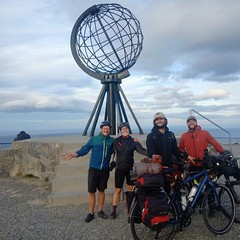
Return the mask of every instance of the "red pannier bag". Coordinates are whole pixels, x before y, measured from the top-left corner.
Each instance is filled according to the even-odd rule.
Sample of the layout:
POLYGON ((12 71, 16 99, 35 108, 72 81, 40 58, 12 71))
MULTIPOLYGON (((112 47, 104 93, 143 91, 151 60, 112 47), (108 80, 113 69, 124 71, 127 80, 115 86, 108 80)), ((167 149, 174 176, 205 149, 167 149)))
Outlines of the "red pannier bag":
POLYGON ((158 191, 153 194, 146 196, 145 195, 144 202, 144 206, 142 212, 142 222, 147 226, 153 229, 159 229, 164 228, 167 224, 169 220, 169 208, 170 210, 169 203, 169 198, 164 190, 163 189, 160 191, 158 191))

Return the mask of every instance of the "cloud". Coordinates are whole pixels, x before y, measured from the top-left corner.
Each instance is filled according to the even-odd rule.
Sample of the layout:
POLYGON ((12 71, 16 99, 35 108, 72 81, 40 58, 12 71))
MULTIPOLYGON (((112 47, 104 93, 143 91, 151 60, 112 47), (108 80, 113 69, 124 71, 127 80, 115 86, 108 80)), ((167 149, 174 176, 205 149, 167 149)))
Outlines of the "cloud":
POLYGON ((200 95, 199 94, 199 99, 203 100, 207 100, 211 98, 215 99, 214 100, 227 98, 229 95, 229 94, 226 90, 222 89, 210 89, 210 90, 200 95))
MULTIPOLYGON (((153 124, 150 120, 156 111, 164 111, 170 118, 175 116, 178 124, 184 120, 190 109, 196 109, 200 112, 210 116, 218 115, 218 119, 224 118, 228 114, 237 121, 240 100, 238 90, 240 83, 240 47, 239 43, 240 35, 239 25, 240 17, 240 2, 233 0, 204 0, 142 1, 136 0, 124 1, 119 4, 131 10, 140 22, 144 36, 143 49, 135 65, 129 69, 130 76, 122 81, 121 87, 134 111, 143 123, 153 124)), ((67 113, 72 114, 66 118, 79 118, 78 113, 82 114, 81 121, 86 122, 90 114, 103 85, 100 81, 89 76, 74 61, 70 48, 70 36, 74 24, 83 11, 99 1, 64 1, 60 0, 40 1, 13 1, 2 1, 0 12, 0 25, 2 35, 0 39, 0 113, 27 113, 34 118, 36 112, 41 112, 41 117, 51 115, 53 119, 55 114, 67 113)))
POLYGON ((0 111, 7 112, 88 112, 89 114, 89 109, 93 108, 93 103, 81 98, 81 95, 78 95, 77 92, 72 94, 71 96, 62 96, 54 94, 49 94, 37 92, 33 92, 24 97, 23 93, 21 97, 18 92, 14 92, 20 96, 15 98, 15 100, 11 100, 13 99, 12 95, 15 94, 12 92, 7 93, 5 92, 3 97, 4 101, 0 105, 0 111))
MULTIPOLYGON (((147 64, 147 69, 156 73, 159 69, 164 70, 171 64, 175 62, 180 62, 185 68, 182 74, 182 78, 196 78, 203 77, 212 73, 216 75, 224 75, 226 76, 239 74, 239 46, 238 41, 240 33, 237 22, 239 18, 239 12, 237 9, 240 3, 233 1, 228 2, 224 1, 173 1, 163 4, 159 3, 155 4, 153 9, 149 4, 145 17, 142 19, 143 32, 147 32, 144 39, 144 50, 148 60, 152 59, 146 63, 143 58, 140 58, 141 64, 147 64), (153 31, 149 31, 151 25, 153 31)), ((232 79, 228 78, 229 82, 232 79)))

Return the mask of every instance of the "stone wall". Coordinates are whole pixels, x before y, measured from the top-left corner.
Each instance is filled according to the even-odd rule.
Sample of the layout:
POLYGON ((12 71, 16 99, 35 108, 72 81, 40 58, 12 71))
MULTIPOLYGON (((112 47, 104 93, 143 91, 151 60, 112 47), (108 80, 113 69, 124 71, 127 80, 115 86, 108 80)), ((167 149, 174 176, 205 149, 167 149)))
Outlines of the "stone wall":
MULTIPOLYGON (((13 142, 10 149, 0 150, 0 174, 10 175, 11 177, 18 176, 32 175, 41 179, 49 182, 51 191, 48 197, 48 204, 51 205, 76 204, 88 202, 87 181, 88 169, 90 153, 85 156, 73 159, 69 161, 65 161, 63 157, 66 153, 74 152, 86 143, 89 138, 88 136, 76 136, 60 137, 62 136, 53 138, 31 139, 13 142)), ((111 202, 114 189, 114 170, 110 174, 110 178, 108 182, 108 188, 106 191, 106 202, 111 202)), ((136 136, 145 147, 145 136, 140 136, 136 136)), ((135 156, 135 160, 138 161, 144 157, 136 152, 135 156)))

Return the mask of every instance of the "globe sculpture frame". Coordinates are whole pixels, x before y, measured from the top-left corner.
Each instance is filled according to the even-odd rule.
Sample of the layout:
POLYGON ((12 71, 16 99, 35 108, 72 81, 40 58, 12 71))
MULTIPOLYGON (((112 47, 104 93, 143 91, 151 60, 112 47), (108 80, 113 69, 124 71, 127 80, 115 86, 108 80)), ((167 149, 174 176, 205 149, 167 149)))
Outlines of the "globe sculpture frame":
POLYGON ((89 75, 101 81, 103 85, 95 105, 83 133, 83 136, 87 135, 88 129, 93 119, 92 129, 89 135, 93 136, 106 94, 107 95, 105 113, 103 120, 107 120, 111 122, 113 126, 111 130, 111 134, 117 134, 118 130, 118 124, 125 122, 129 122, 121 96, 122 96, 139 130, 139 134, 144 134, 120 85, 123 78, 130 76, 128 69, 132 67, 136 62, 142 50, 143 35, 139 22, 133 14, 127 9, 118 4, 100 4, 92 6, 80 15, 73 27, 70 42, 72 54, 74 59, 81 69, 89 75))

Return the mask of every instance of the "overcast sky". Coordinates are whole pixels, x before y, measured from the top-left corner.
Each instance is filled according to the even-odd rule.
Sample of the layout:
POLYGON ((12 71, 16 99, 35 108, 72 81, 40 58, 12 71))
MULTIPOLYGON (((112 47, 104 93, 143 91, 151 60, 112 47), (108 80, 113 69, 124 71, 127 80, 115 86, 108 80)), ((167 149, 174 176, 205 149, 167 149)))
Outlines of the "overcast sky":
MULTIPOLYGON (((186 126, 186 119, 192 109, 202 114, 214 122, 225 128, 234 127, 239 127, 240 111, 240 30, 239 26, 240 18, 240 1, 236 0, 146 0, 124 0, 115 2, 130 10, 140 22, 144 38, 142 51, 135 65, 129 69, 131 75, 123 80, 121 86, 142 128, 147 129, 152 127, 153 114, 158 111, 164 112, 169 121, 169 127, 186 126)), ((38 131, 83 129, 86 125, 102 86, 100 81, 89 76, 79 67, 73 58, 70 48, 70 37, 73 26, 80 15, 92 5, 102 3, 110 3, 114 1, 46 0, 0 0, 0 63, 0 119, 2 132, 16 132, 23 130, 31 133, 38 131)), ((200 124, 208 126, 206 121, 198 117, 200 124)), ((128 112, 131 126, 136 126, 128 112)))

